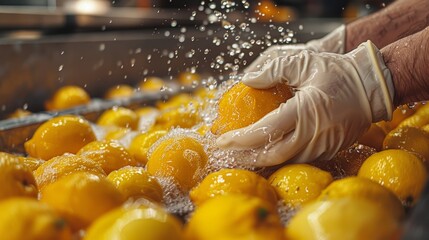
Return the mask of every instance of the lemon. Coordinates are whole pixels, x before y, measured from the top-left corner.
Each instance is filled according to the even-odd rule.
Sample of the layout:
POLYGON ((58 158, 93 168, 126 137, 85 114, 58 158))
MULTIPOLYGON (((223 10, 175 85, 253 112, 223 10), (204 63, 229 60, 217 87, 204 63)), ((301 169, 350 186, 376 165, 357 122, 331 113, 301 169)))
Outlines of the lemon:
MULTIPOLYGON (((385 134, 389 133, 389 132, 397 127, 403 121, 407 118, 411 116, 416 112, 417 108, 418 107, 412 108, 410 108, 406 105, 401 105, 394 110, 392 116, 392 120, 390 121, 382 121, 375 123, 378 126, 383 130, 385 134)), ((420 105, 421 104, 417 105, 420 106, 420 105)))
POLYGON ((335 155, 333 159, 329 160, 317 160, 309 163, 323 170, 330 172, 335 179, 351 176, 356 176, 361 166, 366 159, 373 154, 377 152, 376 149, 360 144, 355 144, 346 149, 340 151, 335 155))
POLYGON ((163 190, 161 186, 155 177, 149 175, 146 170, 140 167, 125 167, 118 170, 112 171, 107 177, 108 180, 112 182, 115 187, 128 199, 133 199, 144 198, 156 202, 161 203, 163 200, 163 190))
POLYGON ((200 98, 202 100, 214 99, 216 95, 217 90, 215 89, 211 89, 204 87, 196 90, 193 94, 196 97, 200 98))
POLYGON ((104 140, 102 141, 94 141, 81 148, 77 154, 78 155, 82 155, 98 163, 103 169, 108 175, 111 171, 119 169, 125 166, 135 166, 139 164, 128 151, 118 142, 114 140, 104 140))
POLYGON ((120 84, 120 85, 115 86, 108 89, 104 96, 105 99, 116 99, 130 97, 134 95, 134 88, 128 85, 124 84, 120 84))
POLYGON ((192 108, 193 107, 188 108, 182 107, 178 107, 176 108, 171 108, 161 112, 159 116, 158 115, 155 122, 155 126, 159 126, 162 129, 168 130, 174 127, 187 128, 191 128, 202 121, 199 115, 197 110, 192 108))
POLYGON ((50 111, 57 110, 62 110, 86 104, 90 102, 90 97, 86 91, 82 88, 78 86, 68 85, 69 86, 64 86, 57 90, 51 98, 45 102, 45 106, 46 110, 50 111))
POLYGON ((41 191, 41 201, 47 203, 64 216, 70 223, 73 230, 79 230, 87 227, 96 219, 105 213, 121 205, 125 200, 121 193, 114 186, 110 181, 92 174, 83 172, 78 172, 66 176, 49 185, 41 191))
POLYGON ((0 153, 0 181, 2 184, 0 190, 0 200, 13 197, 24 197, 37 198, 38 192, 38 188, 34 177, 30 169, 18 159, 18 157, 5 153, 0 153))
POLYGON ((140 90, 145 91, 158 91, 162 89, 165 85, 165 84, 164 80, 158 77, 147 77, 139 83, 139 86, 140 90))
POLYGON ((356 198, 363 198, 373 202, 379 206, 379 208, 383 208, 392 213, 399 220, 404 217, 404 209, 400 201, 393 192, 379 184, 373 181, 366 178, 360 177, 349 177, 333 181, 328 187, 324 189, 320 195, 319 194, 318 200, 327 200, 347 197, 356 198))
POLYGON ((386 209, 380 208, 379 204, 373 202, 362 198, 350 198, 346 197, 324 201, 319 201, 313 202, 305 206, 296 213, 292 218, 286 228, 286 238, 292 240, 309 240, 313 239, 336 240, 380 240, 391 239, 398 232, 399 224, 398 220, 386 209))
POLYGON ((145 107, 141 107, 136 109, 135 112, 139 117, 146 116, 153 114, 155 115, 159 113, 159 110, 155 107, 147 106, 145 107))
POLYGON ((402 149, 417 154, 427 165, 429 160, 429 133, 421 129, 414 127, 410 127, 407 126, 403 127, 397 128, 388 133, 384 140, 383 145, 383 149, 402 149))
POLYGON ((92 224, 88 230, 86 235, 83 240, 108 240, 112 239, 121 240, 138 240, 142 239, 147 240, 167 240, 169 239, 182 240, 184 235, 182 223, 177 218, 160 208, 143 206, 134 207, 119 208, 109 212, 98 219, 92 224))
POLYGON ((271 204, 259 198, 246 195, 232 194, 214 197, 208 200, 196 209, 189 220, 185 230, 187 239, 192 240, 203 240, 250 239, 254 240, 263 239, 274 239, 279 240, 284 239, 283 227, 276 211, 271 204))
POLYGON ((204 169, 207 163, 208 158, 203 146, 194 138, 187 136, 176 135, 168 138, 159 143, 153 150, 146 165, 148 173, 156 177, 170 178, 178 185, 181 190, 186 191, 190 190, 193 187, 201 180, 204 173, 204 169))
POLYGON ((398 128, 409 126, 407 127, 422 127, 425 125, 429 124, 429 119, 427 116, 423 116, 418 114, 415 114, 411 116, 402 121, 398 126, 398 128))
POLYGON ((33 172, 34 171, 44 163, 46 161, 37 158, 27 157, 22 156, 18 156, 18 158, 20 161, 22 163, 31 171, 33 172))
POLYGON ((186 107, 190 105, 197 105, 198 103, 190 94, 182 93, 172 97, 165 102, 157 102, 156 107, 161 110, 170 109, 175 109, 179 107, 186 107))
POLYGON ((64 218, 59 215, 49 206, 36 200, 27 198, 11 198, 0 202, 0 231, 2 235, 1 238, 6 240, 72 240, 70 228, 64 218))
POLYGON ((211 130, 212 133, 218 135, 226 132, 244 127, 254 123, 276 108, 282 103, 286 102, 286 100, 292 97, 291 89, 285 84, 280 84, 275 87, 268 89, 255 89, 247 86, 240 82, 235 85, 224 94, 219 101, 218 110, 218 116, 213 123, 211 130))
POLYGON ((144 133, 138 135, 133 138, 128 149, 128 150, 133 157, 140 163, 144 165, 146 164, 148 160, 147 155, 149 148, 158 140, 162 137, 167 134, 167 131, 163 130, 155 130, 157 131, 152 131, 144 133))
POLYGON ((289 164, 277 170, 270 176, 268 180, 285 204, 296 206, 307 203, 317 198, 323 189, 327 187, 333 180, 331 174, 316 167, 306 164, 289 164))
POLYGON ((201 79, 201 77, 199 74, 191 72, 181 72, 177 77, 178 82, 182 85, 187 86, 195 85, 196 84, 200 83, 201 79))
POLYGON ((194 204, 198 206, 200 205, 209 199, 217 196, 229 194, 243 194, 258 197, 276 206, 277 202, 276 192, 267 180, 261 176, 251 171, 238 169, 222 169, 218 171, 211 173, 204 178, 201 183, 190 191, 190 197, 194 204))
POLYGON ((133 111, 130 109, 122 107, 114 107, 114 108, 104 111, 98 119, 97 124, 101 126, 114 126, 126 128, 131 128, 129 129, 136 130, 138 127, 139 116, 133 111))
POLYGON ((31 139, 24 143, 25 149, 29 156, 46 160, 66 153, 77 153, 78 150, 90 142, 95 141, 96 137, 88 121, 78 116, 65 115, 67 116, 61 116, 55 117, 47 121, 37 128, 31 139))
POLYGON ((119 140, 123 138, 129 133, 131 132, 131 129, 129 128, 119 127, 109 126, 111 127, 106 127, 106 133, 104 137, 104 140, 119 140))
POLYGON ((10 113, 7 117, 9 119, 21 118, 31 115, 32 113, 31 111, 24 109, 19 108, 14 111, 15 112, 10 113))
POLYGON ((99 164, 83 156, 69 154, 64 155, 55 157, 45 162, 33 172, 38 186, 41 191, 44 188, 48 185, 54 182, 63 177, 76 172, 86 172, 94 174, 98 176, 106 176, 106 174, 99 164))
POLYGON ((394 149, 386 150, 376 153, 371 156, 364 162, 359 171, 358 176, 368 178, 384 186, 394 192, 398 198, 402 201, 403 205, 408 206, 413 206, 419 198, 427 178, 427 171, 421 160, 415 155, 404 150, 394 149))

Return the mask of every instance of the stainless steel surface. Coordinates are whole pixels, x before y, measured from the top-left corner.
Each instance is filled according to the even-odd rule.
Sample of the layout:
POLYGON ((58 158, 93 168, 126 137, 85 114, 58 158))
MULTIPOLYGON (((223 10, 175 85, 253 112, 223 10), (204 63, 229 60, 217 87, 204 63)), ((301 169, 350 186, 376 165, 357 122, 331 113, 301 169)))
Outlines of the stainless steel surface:
MULTIPOLYGON (((205 31, 201 31, 195 26, 185 26, 186 32, 182 33, 183 26, 171 27, 171 19, 165 28, 125 31, 107 31, 46 35, 42 34, 31 39, 21 39, 6 37, 0 39, 0 92, 0 118, 16 109, 25 106, 33 112, 43 111, 43 102, 51 96, 60 86, 72 84, 84 87, 92 97, 102 97, 103 93, 110 87, 121 83, 135 85, 146 76, 154 75, 168 79, 173 78, 179 73, 194 68, 198 73, 213 76, 225 75, 232 70, 216 69, 211 66, 222 52, 225 63, 231 63, 239 57, 227 55, 230 47, 237 42, 232 35, 218 46, 213 43, 213 38, 223 39, 226 30, 217 25, 207 26, 205 31)), ((296 32, 296 38, 300 41, 304 42, 312 38, 319 38, 340 24, 339 20, 326 20, 322 22, 314 20, 303 20, 280 25, 285 28, 296 32), (302 31, 299 26, 304 26, 302 31)), ((251 25, 253 33, 245 32, 239 34, 242 40, 250 38, 265 41, 265 33, 270 32, 270 38, 286 38, 276 29, 272 29, 275 24, 268 23, 251 25)), ((254 45, 247 49, 240 49, 244 56, 240 59, 242 66, 244 61, 251 62, 266 47, 263 43, 254 45)))

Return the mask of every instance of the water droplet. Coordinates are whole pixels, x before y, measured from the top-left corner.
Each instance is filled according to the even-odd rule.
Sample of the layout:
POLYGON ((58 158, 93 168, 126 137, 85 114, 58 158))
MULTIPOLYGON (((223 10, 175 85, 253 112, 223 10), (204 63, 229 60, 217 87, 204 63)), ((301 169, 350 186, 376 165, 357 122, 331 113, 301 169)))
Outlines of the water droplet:
POLYGON ((103 43, 102 42, 99 46, 99 51, 104 51, 105 49, 105 44, 103 43))
POLYGON ((177 21, 175 20, 174 19, 171 23, 171 27, 176 27, 177 25, 177 21))
POLYGON ((58 71, 62 71, 64 66, 62 65, 61 64, 58 68, 58 71))

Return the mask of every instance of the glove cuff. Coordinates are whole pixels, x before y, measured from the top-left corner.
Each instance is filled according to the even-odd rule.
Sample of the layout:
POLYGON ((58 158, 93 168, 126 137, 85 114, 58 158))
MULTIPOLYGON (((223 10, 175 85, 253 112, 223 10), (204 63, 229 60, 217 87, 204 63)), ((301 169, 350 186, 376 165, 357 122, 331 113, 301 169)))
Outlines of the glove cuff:
MULTIPOLYGON (((369 70, 362 79, 362 83, 364 86, 366 95, 369 102, 371 108, 372 118, 372 122, 377 122, 383 120, 389 120, 392 118, 393 106, 394 89, 391 75, 390 71, 385 64, 382 56, 379 50, 372 42, 368 40, 367 42, 360 44, 365 46, 366 51, 367 59, 370 69, 369 70)), ((357 63, 359 69, 359 65, 366 65, 362 61, 361 63, 357 63)))
POLYGON ((345 39, 346 31, 345 26, 343 23, 342 25, 338 27, 330 33, 324 37, 320 39, 310 41, 307 43, 307 47, 312 50, 318 52, 327 52, 340 54, 344 54, 345 50, 345 39))

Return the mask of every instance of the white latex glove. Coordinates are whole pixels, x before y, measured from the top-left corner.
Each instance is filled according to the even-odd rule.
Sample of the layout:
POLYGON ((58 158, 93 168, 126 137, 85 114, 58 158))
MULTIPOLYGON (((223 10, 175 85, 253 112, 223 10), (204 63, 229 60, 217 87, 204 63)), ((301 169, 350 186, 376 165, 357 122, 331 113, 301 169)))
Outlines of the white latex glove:
POLYGON ((245 69, 244 70, 245 73, 259 71, 261 67, 268 63, 275 58, 285 56, 298 54, 297 53, 302 50, 309 50, 317 52, 328 52, 342 54, 345 52, 345 25, 342 25, 324 37, 320 39, 312 40, 304 44, 277 45, 270 47, 266 50, 245 69))
POLYGON ((225 133, 218 138, 216 142, 220 148, 229 149, 261 149, 255 162, 255 166, 270 166, 279 164, 289 160, 296 162, 307 162, 319 159, 330 159, 340 150, 350 146, 362 135, 372 122, 391 119, 393 108, 392 104, 394 91, 390 71, 385 65, 380 51, 369 41, 362 44, 348 54, 318 53, 305 50, 296 55, 277 58, 267 65, 261 71, 245 74, 242 80, 244 84, 256 88, 270 88, 281 82, 286 82, 296 90, 295 95, 286 102, 254 124, 247 127, 225 133))

